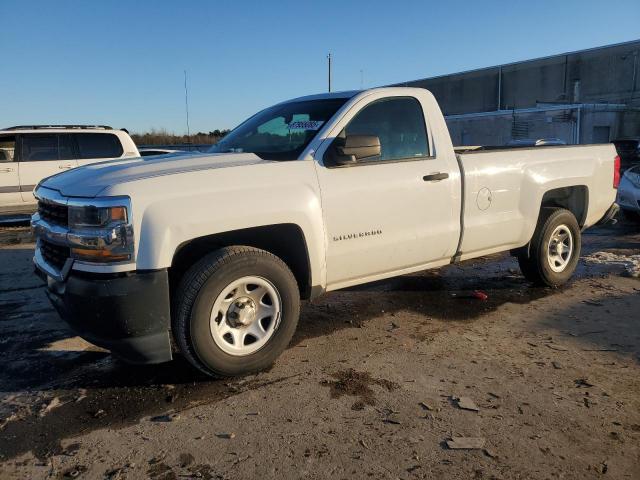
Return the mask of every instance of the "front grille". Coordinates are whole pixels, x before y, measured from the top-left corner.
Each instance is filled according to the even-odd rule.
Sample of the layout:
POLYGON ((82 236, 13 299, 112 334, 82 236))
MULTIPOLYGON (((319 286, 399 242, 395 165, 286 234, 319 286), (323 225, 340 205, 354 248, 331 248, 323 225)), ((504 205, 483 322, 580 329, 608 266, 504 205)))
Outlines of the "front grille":
POLYGON ((45 240, 41 240, 39 245, 42 256, 47 263, 59 270, 62 270, 63 266, 70 255, 70 251, 69 247, 58 246, 45 240))
POLYGON ((38 212, 41 218, 47 222, 53 224, 64 226, 66 227, 68 224, 68 207, 65 205, 61 205, 39 201, 38 204, 38 212))

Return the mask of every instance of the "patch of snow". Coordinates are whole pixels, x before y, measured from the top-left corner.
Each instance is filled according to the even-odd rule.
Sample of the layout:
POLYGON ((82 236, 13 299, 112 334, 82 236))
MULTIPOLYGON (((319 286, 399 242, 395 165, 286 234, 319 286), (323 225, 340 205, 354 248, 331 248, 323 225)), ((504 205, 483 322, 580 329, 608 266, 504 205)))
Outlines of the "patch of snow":
POLYGON ((624 255, 612 253, 611 252, 599 251, 583 257, 585 261, 597 264, 616 265, 620 265, 625 268, 625 272, 629 277, 640 278, 640 254, 636 255, 624 255))

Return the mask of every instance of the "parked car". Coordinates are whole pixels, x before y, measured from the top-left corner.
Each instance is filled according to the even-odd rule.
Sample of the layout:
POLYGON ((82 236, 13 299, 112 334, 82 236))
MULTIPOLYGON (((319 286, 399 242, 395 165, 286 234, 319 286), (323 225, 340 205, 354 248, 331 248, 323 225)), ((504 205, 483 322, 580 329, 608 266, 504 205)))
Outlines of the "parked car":
POLYGON ((188 153, 181 150, 148 148, 142 148, 138 150, 141 157, 145 157, 150 156, 163 155, 177 153, 188 153))
POLYGON ((637 165, 626 170, 622 176, 617 196, 617 201, 624 215, 631 220, 640 221, 640 165, 637 165))
POLYGON ((0 130, 0 214, 33 213, 38 205, 32 191, 38 182, 44 178, 72 168, 109 159, 127 157, 139 157, 138 151, 134 143, 126 132, 105 126, 92 126, 67 125, 63 126, 18 126, 0 130))
POLYGON ((301 299, 315 298, 321 293, 505 251, 515 254, 526 278, 538 284, 556 287, 570 280, 579 258, 582 230, 611 218, 617 210, 615 202, 619 163, 613 145, 531 148, 523 155, 523 149, 483 149, 455 154, 443 116, 433 95, 424 89, 394 87, 302 97, 272 106, 251 117, 204 154, 185 157, 115 161, 73 170, 44 180, 36 189, 40 211, 31 219, 37 242, 34 261, 40 275, 47 281, 47 294, 64 319, 83 337, 134 363, 158 363, 171 360, 173 343, 197 369, 214 376, 232 376, 260 370, 270 365, 290 342, 298 321, 301 299))

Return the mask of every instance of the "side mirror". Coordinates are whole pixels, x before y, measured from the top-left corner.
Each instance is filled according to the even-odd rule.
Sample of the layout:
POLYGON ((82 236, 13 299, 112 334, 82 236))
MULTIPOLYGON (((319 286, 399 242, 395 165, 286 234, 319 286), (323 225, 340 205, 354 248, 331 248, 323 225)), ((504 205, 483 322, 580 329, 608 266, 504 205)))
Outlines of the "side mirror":
POLYGON ((337 138, 327 153, 329 153, 328 158, 333 165, 343 166, 357 163, 358 161, 378 156, 381 154, 381 147, 379 137, 372 135, 350 135, 343 138, 337 138))

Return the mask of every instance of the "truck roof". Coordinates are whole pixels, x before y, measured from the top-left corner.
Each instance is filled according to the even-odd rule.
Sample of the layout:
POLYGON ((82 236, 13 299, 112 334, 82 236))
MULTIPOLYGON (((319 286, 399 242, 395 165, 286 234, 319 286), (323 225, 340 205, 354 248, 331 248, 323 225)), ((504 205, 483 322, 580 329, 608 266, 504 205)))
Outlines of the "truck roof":
POLYGON ((295 98, 287 100, 280 103, 286 103, 296 101, 319 100, 323 99, 342 98, 350 98, 361 92, 361 90, 352 90, 350 91, 345 91, 325 93, 309 95, 295 98))
POLYGON ((419 91, 424 92, 426 89, 413 87, 378 87, 369 89, 344 91, 325 93, 311 95, 299 97, 287 100, 280 103, 285 103, 312 100, 317 100, 337 98, 349 99, 359 94, 371 92, 386 91, 389 93, 400 92, 404 92, 409 93, 413 91, 419 91))

